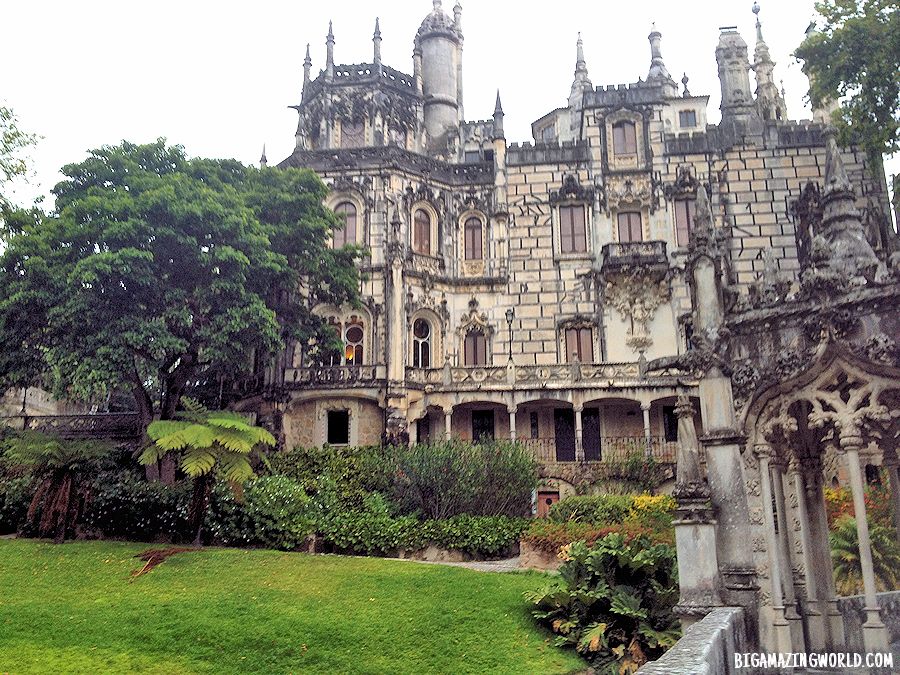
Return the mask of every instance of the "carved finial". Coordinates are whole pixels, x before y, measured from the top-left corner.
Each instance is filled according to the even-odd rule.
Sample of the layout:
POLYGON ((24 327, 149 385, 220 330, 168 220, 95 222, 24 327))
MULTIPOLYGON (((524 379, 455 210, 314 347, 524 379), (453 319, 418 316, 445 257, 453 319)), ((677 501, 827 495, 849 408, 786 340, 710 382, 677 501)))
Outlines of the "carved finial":
POLYGON ((333 79, 334 69, 334 38, 331 19, 329 20, 328 33, 326 37, 326 78, 329 82, 333 79))
POLYGON ((651 64, 648 75, 648 80, 655 79, 666 79, 670 81, 671 77, 665 66, 661 52, 661 34, 653 23, 651 32, 648 37, 651 48, 651 64))
POLYGON ((581 35, 581 32, 578 32, 576 46, 576 73, 583 71, 586 71, 586 63, 583 48, 583 43, 581 35))
POLYGON ((307 42, 304 61, 304 65, 310 64, 308 65, 312 66, 311 65, 310 44, 308 43, 307 42))
POLYGON ((381 64, 381 44, 382 40, 380 28, 379 18, 376 16, 375 29, 373 36, 373 43, 374 47, 373 62, 380 70, 381 64))
POLYGON ((496 98, 495 107, 493 115, 494 127, 494 138, 504 138, 504 131, 503 124, 504 114, 502 108, 499 91, 498 88, 496 98))
POLYGON ((328 32, 326 38, 329 41, 333 42, 334 40, 332 21, 333 20, 329 20, 328 28, 328 32))
POLYGON ((696 201, 694 222, 697 230, 701 227, 706 228, 711 228, 713 220, 709 199, 704 186, 700 185, 697 190, 697 197, 696 201))
POLYGON ((689 97, 691 95, 688 89, 688 85, 689 79, 685 72, 681 80, 684 88, 683 95, 685 97, 689 97))
POLYGON ((265 144, 263 144, 262 152, 260 160, 260 167, 263 168, 267 166, 267 160, 266 153, 265 144))
POLYGON ((303 89, 305 90, 310 80, 310 74, 312 63, 310 55, 310 46, 307 42, 305 57, 303 63, 303 89))
POLYGON ((836 142, 836 129, 829 124, 824 131, 826 142, 825 188, 824 193, 826 196, 839 191, 848 192, 853 190, 836 142))
POLYGON ((503 113, 500 96, 499 89, 497 89, 495 105, 494 113, 495 117, 498 113, 503 116, 503 113))
POLYGON ((374 36, 373 37, 377 38, 381 38, 380 23, 379 17, 376 17, 374 36))
POLYGON ((437 12, 441 10, 442 4, 441 0, 433 0, 433 11, 437 12))

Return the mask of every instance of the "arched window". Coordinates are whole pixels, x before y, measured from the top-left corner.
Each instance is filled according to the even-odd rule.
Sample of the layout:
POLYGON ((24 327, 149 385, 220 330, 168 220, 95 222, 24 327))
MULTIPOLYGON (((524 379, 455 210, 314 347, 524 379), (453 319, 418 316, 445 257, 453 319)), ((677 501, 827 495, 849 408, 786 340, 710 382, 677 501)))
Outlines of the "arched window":
POLYGON ((350 202, 342 202, 335 208, 335 212, 343 223, 343 227, 336 228, 333 233, 333 248, 340 248, 347 244, 355 244, 357 240, 357 210, 354 204, 350 202))
POLYGON ((613 134, 613 153, 616 155, 633 155, 637 154, 636 134, 636 126, 634 122, 628 121, 621 121, 614 124, 612 128, 613 134))
POLYGON ((466 334, 464 344, 464 366, 481 366, 486 365, 486 348, 487 344, 485 334, 481 329, 471 331, 466 334))
POLYGON ((431 325, 427 320, 421 318, 414 320, 413 329, 413 367, 427 368, 431 366, 431 359, 432 345, 431 341, 432 335, 431 325))
POLYGON ((413 222, 413 248, 416 253, 431 255, 431 219, 428 213, 425 209, 420 208, 415 211, 413 222))
POLYGON ((473 216, 466 220, 464 226, 464 255, 466 260, 483 260, 483 245, 482 224, 480 219, 473 216))
POLYGON ((344 355, 345 363, 349 365, 359 365, 363 364, 364 351, 363 347, 364 331, 362 323, 358 321, 351 320, 346 326, 344 332, 344 355))

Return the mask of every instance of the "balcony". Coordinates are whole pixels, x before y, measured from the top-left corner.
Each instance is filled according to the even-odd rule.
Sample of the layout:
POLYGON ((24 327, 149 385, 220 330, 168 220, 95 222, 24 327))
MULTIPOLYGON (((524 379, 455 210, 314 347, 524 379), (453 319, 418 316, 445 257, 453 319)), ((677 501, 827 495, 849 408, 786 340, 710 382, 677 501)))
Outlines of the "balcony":
POLYGON ((85 439, 130 440, 137 439, 142 433, 140 415, 136 413, 94 413, 90 414, 62 415, 22 415, 0 418, 0 424, 17 429, 33 430, 67 439, 85 439))
POLYGON ((665 241, 640 241, 636 242, 617 242, 605 244, 602 248, 602 258, 601 273, 605 275, 622 271, 628 268, 640 268, 646 270, 657 270, 664 273, 668 267, 668 261, 665 241))
POLYGON ((663 437, 655 436, 620 436, 618 437, 601 437, 594 439, 584 438, 582 451, 585 459, 576 458, 577 452, 574 436, 567 439, 544 438, 528 439, 518 439, 518 442, 531 449, 538 462, 543 465, 552 464, 574 463, 599 464, 606 465, 611 469, 621 469, 628 460, 651 458, 660 464, 675 464, 676 460, 678 443, 674 441, 666 441, 663 437))
POLYGON ((323 366, 292 368, 285 368, 283 386, 288 389, 327 388, 354 388, 378 386, 386 379, 385 366, 379 365, 354 365, 352 366, 323 366))

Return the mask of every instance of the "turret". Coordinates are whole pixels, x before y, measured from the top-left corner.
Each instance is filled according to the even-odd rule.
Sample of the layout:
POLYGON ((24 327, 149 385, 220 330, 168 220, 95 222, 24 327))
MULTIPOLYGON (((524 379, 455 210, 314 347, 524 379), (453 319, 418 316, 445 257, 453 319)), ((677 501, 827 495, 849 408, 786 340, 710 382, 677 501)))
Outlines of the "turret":
POLYGON ((722 27, 716 51, 716 58, 721 89, 721 109, 723 122, 739 122, 746 123, 759 117, 751 92, 749 74, 750 67, 747 44, 737 31, 736 27, 722 27))
POLYGON ((433 10, 423 21, 415 37, 414 59, 421 63, 421 77, 424 100, 424 116, 427 133, 433 147, 443 146, 448 132, 458 130, 461 105, 461 58, 463 37, 461 30, 461 6, 456 6, 453 20, 441 9, 441 0, 433 0, 433 10))
POLYGON ((666 89, 666 95, 673 97, 678 95, 677 86, 671 77, 664 63, 661 51, 661 33, 655 29, 655 23, 648 37, 651 49, 651 63, 647 78, 648 82, 660 85, 666 89))
POLYGON ((754 58, 753 69, 755 73, 757 85, 756 92, 756 100, 760 115, 765 120, 780 120, 786 118, 786 109, 783 97, 774 80, 774 63, 771 58, 768 47, 763 37, 759 17, 760 7, 758 3, 754 2, 752 10, 756 17, 756 32, 757 40, 754 52, 754 58))

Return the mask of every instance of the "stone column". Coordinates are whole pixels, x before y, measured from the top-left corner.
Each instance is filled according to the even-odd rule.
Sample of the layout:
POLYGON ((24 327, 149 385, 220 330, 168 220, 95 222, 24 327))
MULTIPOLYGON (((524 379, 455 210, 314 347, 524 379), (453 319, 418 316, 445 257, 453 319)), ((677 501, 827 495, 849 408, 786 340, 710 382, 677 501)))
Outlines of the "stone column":
POLYGON ((412 446, 416 445, 418 442, 418 420, 411 420, 409 426, 408 434, 409 438, 409 445, 412 446))
POLYGON ((883 464, 888 474, 891 504, 892 508, 893 521, 895 528, 897 540, 900 541, 900 462, 897 455, 896 448, 886 446, 883 450, 883 464))
POLYGON ((783 475, 785 466, 782 461, 771 461, 771 473, 776 504, 776 511, 778 530, 778 552, 781 563, 782 576, 785 606, 785 616, 790 628, 791 643, 794 651, 805 651, 802 620, 797 611, 797 602, 792 569, 784 484, 783 475))
POLYGON ((789 465, 789 477, 797 497, 797 514, 801 527, 800 532, 807 601, 805 615, 807 623, 809 642, 807 648, 812 651, 820 651, 826 648, 826 634, 825 620, 826 604, 822 595, 824 588, 820 581, 812 552, 813 547, 810 535, 810 525, 806 502, 806 488, 803 476, 796 460, 792 460, 789 465))
POLYGON ((650 419, 650 412, 651 404, 649 402, 641 404, 641 408, 643 417, 643 422, 645 445, 645 457, 652 457, 651 424, 650 419))
POLYGON ((676 469, 676 485, 673 491, 677 506, 674 524, 679 576, 680 597, 675 609, 684 630, 717 606, 721 606, 721 584, 716 547, 716 524, 710 499, 710 490, 701 474, 699 455, 699 445, 693 420, 694 409, 688 397, 679 397, 676 413, 678 417, 678 451, 676 469))
POLYGON ((830 555, 829 533, 823 491, 823 470, 821 459, 815 459, 804 464, 804 480, 806 488, 805 500, 809 519, 810 557, 813 567, 809 574, 815 577, 819 593, 819 605, 822 612, 826 633, 826 645, 829 649, 836 650, 840 649, 845 645, 843 619, 837 605, 832 563, 830 555))
POLYGON ((775 516, 772 505, 773 501, 772 483, 770 473, 770 459, 772 455, 772 448, 765 444, 759 444, 754 447, 759 463, 759 467, 761 487, 761 498, 763 506, 765 538, 770 570, 771 594, 771 607, 773 614, 773 624, 775 642, 773 651, 784 652, 792 652, 790 628, 785 613, 782 585, 783 572, 778 547, 777 535, 775 529, 775 516))
POLYGON ((868 525, 864 497, 864 484, 860 465, 859 450, 862 444, 862 438, 854 433, 842 433, 840 440, 841 447, 846 457, 854 504, 854 513, 857 529, 860 560, 862 571, 865 601, 866 622, 862 624, 864 648, 868 651, 887 651, 889 643, 886 627, 881 619, 877 598, 868 525))
POLYGON ((453 407, 444 408, 445 434, 445 439, 450 441, 452 433, 452 413, 453 407))
POLYGON ((511 441, 516 441, 516 420, 517 406, 508 406, 509 424, 509 433, 511 441))
POLYGON ((574 406, 575 428, 575 458, 576 462, 584 462, 582 418, 582 406, 574 406))

